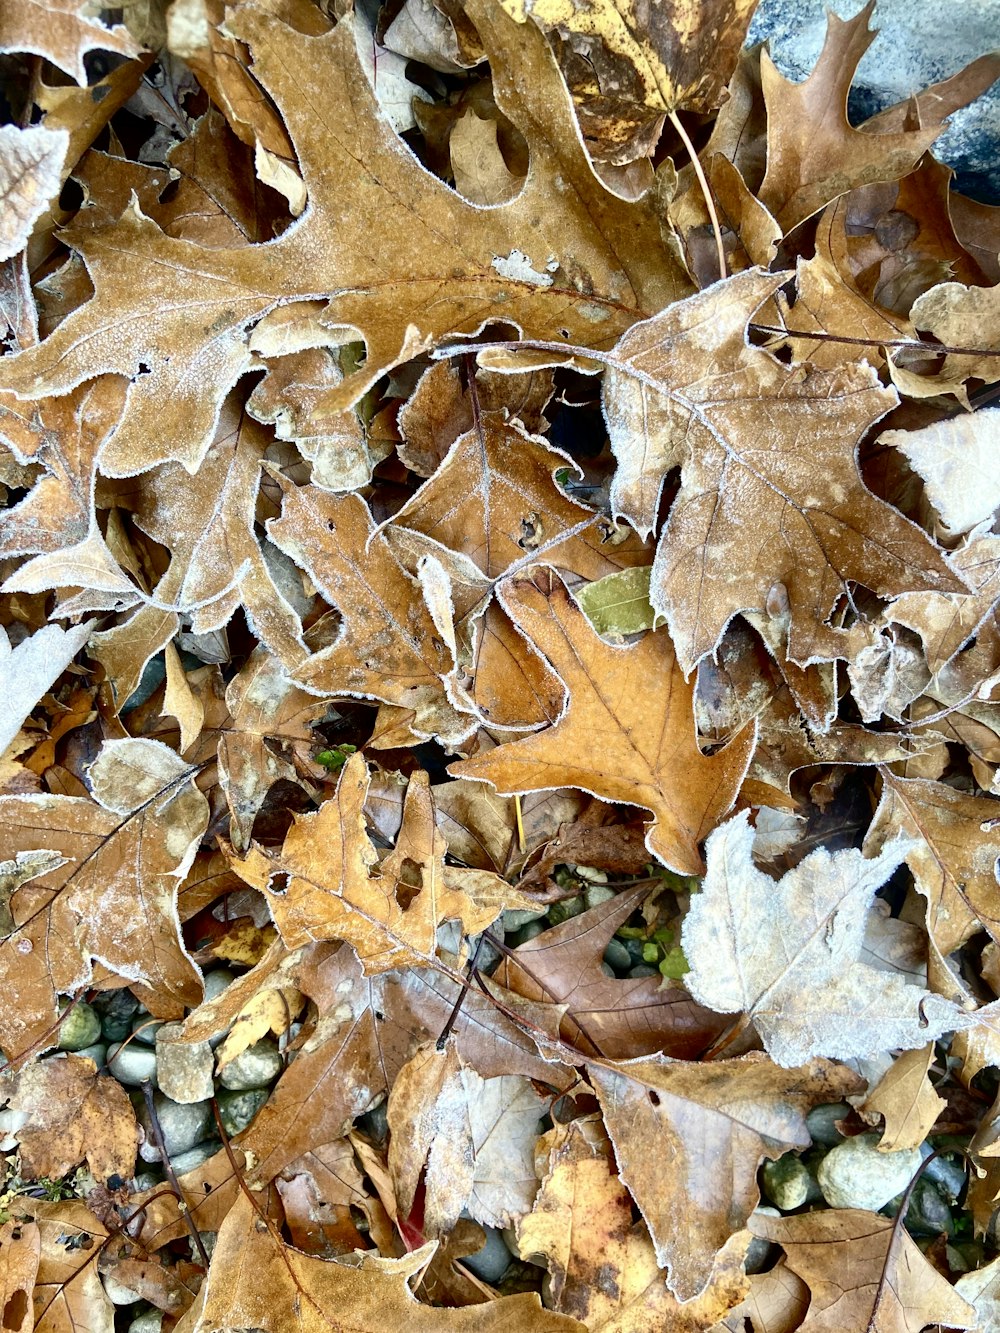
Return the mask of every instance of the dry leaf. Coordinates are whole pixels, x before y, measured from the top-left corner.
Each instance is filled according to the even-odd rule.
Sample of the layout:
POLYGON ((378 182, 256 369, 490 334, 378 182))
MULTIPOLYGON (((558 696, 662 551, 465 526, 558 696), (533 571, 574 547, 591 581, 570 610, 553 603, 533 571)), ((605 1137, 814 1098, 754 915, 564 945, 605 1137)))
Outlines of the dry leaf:
POLYGON ((857 363, 832 371, 786 367, 745 340, 746 323, 756 309, 783 284, 786 275, 751 270, 633 326, 617 345, 603 387, 611 444, 619 463, 612 487, 612 504, 645 534, 652 530, 666 471, 680 465, 682 484, 660 539, 651 582, 651 603, 666 619, 685 673, 714 648, 731 617, 742 610, 789 616, 787 656, 796 663, 844 655, 849 636, 828 626, 834 603, 852 581, 885 596, 918 588, 961 592, 961 581, 950 569, 944 555, 921 530, 865 488, 858 470, 855 447, 862 433, 894 404, 869 366, 857 363))
POLYGON ((900 1055, 867 1098, 860 1109, 869 1123, 877 1123, 877 1116, 884 1116, 885 1128, 878 1145, 880 1151, 890 1152, 916 1148, 926 1139, 946 1103, 935 1091, 928 1077, 928 1071, 934 1056, 934 1046, 931 1042, 926 1048, 911 1050, 900 1055))
POLYGON ((803 1333, 840 1332, 846 1328, 867 1328, 873 1333, 921 1333, 927 1324, 936 1322, 951 1328, 974 1328, 976 1312, 930 1264, 903 1228, 894 1226, 894 1221, 862 1210, 829 1210, 789 1217, 773 1218, 759 1215, 750 1222, 752 1232, 784 1246, 788 1267, 809 1285, 811 1296, 808 1313, 800 1327, 803 1333))
POLYGON ((695 999, 720 1012, 749 1014, 769 1054, 780 1064, 791 1067, 819 1055, 848 1060, 895 1048, 912 1049, 961 1024, 962 1013, 939 997, 858 961, 867 917, 874 895, 907 854, 907 840, 895 836, 874 859, 866 860, 856 849, 815 850, 776 883, 752 864, 753 832, 745 811, 721 826, 709 839, 706 849, 708 868, 702 892, 695 896, 683 926, 682 946, 692 968, 684 980, 695 999))
POLYGON ((446 1311, 420 1305, 406 1282, 427 1263, 434 1249, 430 1244, 401 1259, 381 1259, 364 1253, 357 1264, 323 1260, 284 1245, 276 1231, 259 1219, 245 1197, 240 1197, 221 1226, 211 1267, 196 1310, 192 1333, 211 1333, 229 1327, 260 1327, 267 1333, 307 1333, 339 1326, 346 1333, 383 1333, 387 1326, 397 1325, 436 1333, 454 1329, 490 1333, 516 1329, 529 1333, 575 1333, 582 1327, 577 1321, 543 1310, 536 1294, 504 1297, 489 1305, 446 1311))
POLYGON ((723 751, 710 757, 702 754, 696 742, 691 701, 693 692, 683 679, 665 631, 652 632, 630 648, 614 648, 598 638, 560 580, 551 570, 540 569, 534 576, 514 579, 499 592, 502 604, 516 624, 559 675, 569 692, 564 712, 553 728, 450 766, 449 771, 457 777, 486 779, 503 794, 566 786, 577 787, 607 800, 625 801, 652 811, 655 819, 647 835, 647 846, 666 864, 683 873, 698 873, 702 864, 698 844, 731 806, 751 753, 753 732, 745 730, 723 751), (647 682, 662 681, 651 699, 647 682))
POLYGON ((804 1116, 813 1105, 831 1101, 860 1086, 851 1071, 822 1060, 796 1070, 781 1070, 764 1056, 756 1053, 716 1063, 692 1063, 652 1060, 588 1066, 615 1151, 619 1173, 647 1222, 660 1265, 668 1270, 669 1289, 683 1302, 697 1296, 711 1279, 715 1257, 733 1233, 743 1227, 760 1198, 755 1176, 760 1163, 811 1142, 804 1116))

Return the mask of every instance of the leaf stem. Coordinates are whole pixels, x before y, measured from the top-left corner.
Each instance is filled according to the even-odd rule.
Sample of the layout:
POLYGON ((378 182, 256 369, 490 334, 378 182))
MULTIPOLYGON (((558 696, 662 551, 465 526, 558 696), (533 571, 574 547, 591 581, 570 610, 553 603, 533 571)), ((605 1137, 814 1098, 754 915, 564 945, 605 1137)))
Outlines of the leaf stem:
POLYGON ((140 1087, 150 1120, 150 1126, 155 1144, 160 1153, 162 1166, 170 1184, 180 1200, 186 1203, 181 1210, 185 1223, 207 1272, 210 1265, 210 1260, 200 1234, 187 1206, 184 1195, 166 1151, 165 1144, 153 1097, 152 1083, 148 1080, 142 1080, 140 1087))
POLYGON ((720 279, 726 279, 728 272, 720 224, 713 197, 698 155, 676 112, 672 109, 668 114, 668 118, 685 146, 706 204, 716 245, 720 279))

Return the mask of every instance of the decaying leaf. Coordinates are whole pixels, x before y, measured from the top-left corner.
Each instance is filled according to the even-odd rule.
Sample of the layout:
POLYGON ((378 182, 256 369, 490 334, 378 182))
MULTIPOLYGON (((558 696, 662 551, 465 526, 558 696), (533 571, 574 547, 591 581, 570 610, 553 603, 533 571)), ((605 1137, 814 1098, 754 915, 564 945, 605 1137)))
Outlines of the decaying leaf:
POLYGON ((137 56, 140 49, 122 24, 103 25, 82 0, 8 0, 0 17, 0 52, 32 52, 50 61, 82 86, 88 81, 83 58, 94 50, 112 51, 124 56, 137 56))

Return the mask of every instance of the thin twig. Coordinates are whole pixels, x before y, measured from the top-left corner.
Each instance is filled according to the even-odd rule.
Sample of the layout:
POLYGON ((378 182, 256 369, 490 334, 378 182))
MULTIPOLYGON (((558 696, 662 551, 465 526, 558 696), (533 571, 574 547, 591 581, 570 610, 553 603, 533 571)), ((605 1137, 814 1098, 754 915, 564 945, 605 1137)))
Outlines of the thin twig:
MULTIPOLYGON (((155 1145, 159 1151, 164 1172, 180 1200, 184 1201, 185 1197, 166 1151, 164 1140, 154 1101, 152 1085, 149 1080, 141 1080, 140 1087, 149 1117, 151 1129, 155 1145)), ((186 1205, 180 1209, 195 1246, 207 1271, 210 1264, 209 1257, 197 1227, 186 1205)))
POLYGON ((725 279, 728 273, 720 223, 711 191, 696 151, 676 112, 671 110, 668 117, 685 146, 705 201, 715 239, 716 245, 720 279, 725 279))
POLYGON ((1000 349, 979 348, 926 343, 916 339, 876 339, 856 337, 813 331, 805 331, 751 322, 749 327, 756 331, 785 337, 862 346, 893 348, 922 351, 932 356, 949 354, 1000 357, 1000 349))
MULTIPOLYGON (((457 1020, 468 991, 468 986, 463 986, 460 990, 449 1016, 435 1044, 435 1048, 438 1052, 443 1050, 457 1020)), ((473 955, 467 967, 467 976, 476 975, 476 964, 482 944, 488 932, 484 931, 479 935, 473 955)))

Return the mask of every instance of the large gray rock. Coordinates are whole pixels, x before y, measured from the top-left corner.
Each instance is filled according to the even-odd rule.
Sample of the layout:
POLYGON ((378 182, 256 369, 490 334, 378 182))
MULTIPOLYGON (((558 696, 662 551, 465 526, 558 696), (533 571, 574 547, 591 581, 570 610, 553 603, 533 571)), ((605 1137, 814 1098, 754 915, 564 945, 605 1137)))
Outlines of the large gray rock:
POLYGON ((182 1029, 181 1023, 166 1023, 158 1030, 156 1039, 157 1073, 159 1086, 164 1095, 177 1103, 188 1104, 204 1102, 214 1095, 214 1054, 208 1042, 187 1043, 179 1039, 182 1029))
MULTIPOLYGON (((993 0, 879 0, 870 26, 880 33, 860 62, 850 101, 850 118, 855 125, 878 111, 958 72, 966 64, 1000 46, 1000 6, 993 0)), ((931 151, 956 171, 958 189, 988 203, 1000 203, 1000 83, 976 102, 955 114, 931 151)), ((813 69, 826 33, 825 9, 830 8, 841 18, 852 17, 862 6, 859 0, 762 0, 749 31, 750 43, 769 39, 772 58, 784 76, 800 82, 813 69)))
POLYGON ((827 1202, 832 1208, 855 1208, 877 1211, 898 1195, 903 1192, 923 1160, 920 1148, 893 1152, 879 1152, 880 1134, 868 1133, 847 1140, 830 1151, 820 1164, 817 1173, 820 1187, 827 1202))
POLYGON ((122 1049, 122 1044, 116 1042, 107 1049, 107 1069, 122 1085, 138 1087, 145 1080, 157 1087, 156 1058, 155 1050, 132 1043, 122 1049))

